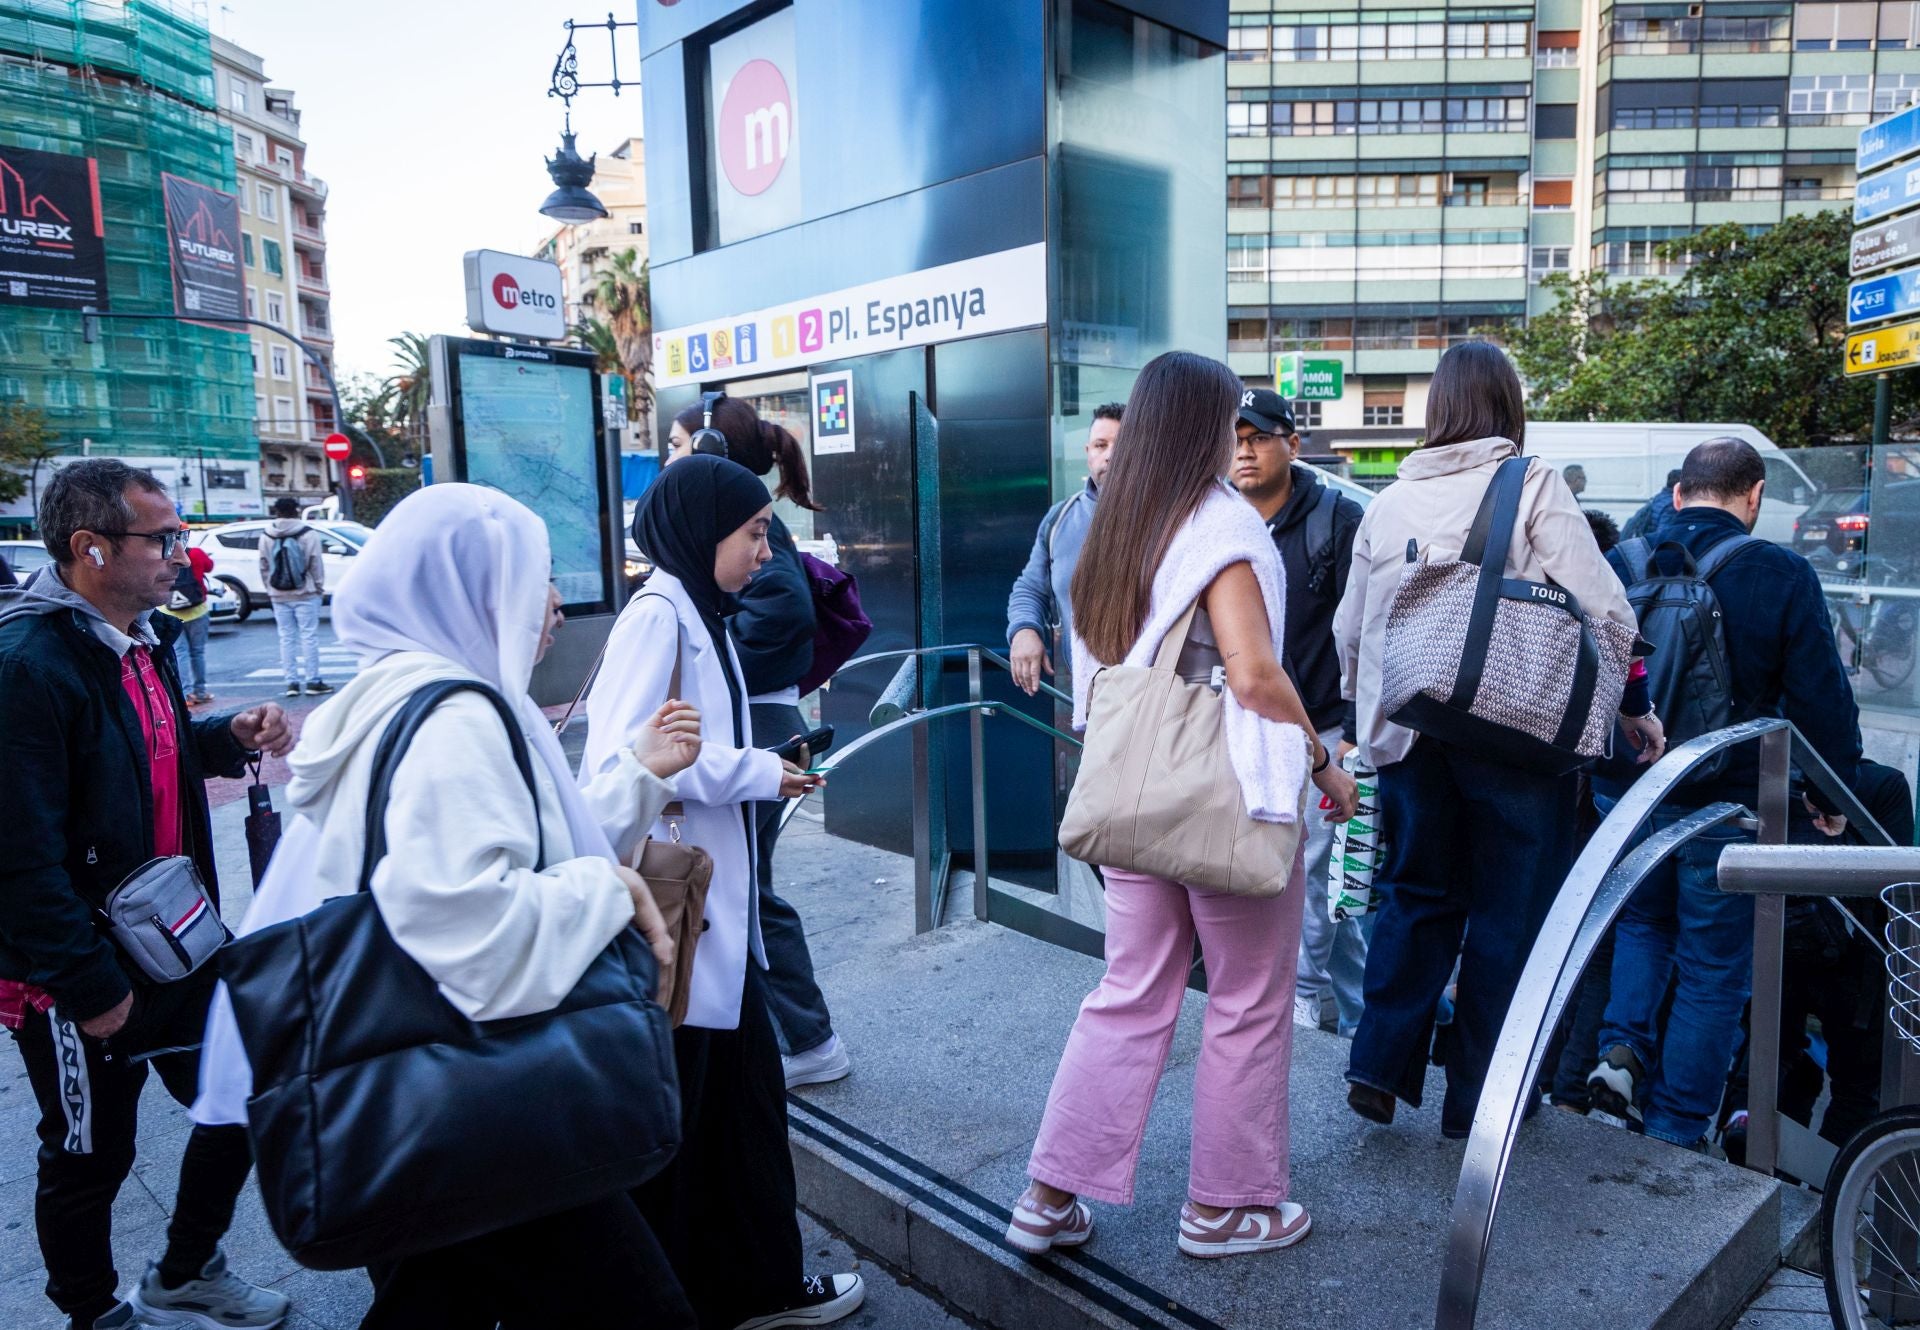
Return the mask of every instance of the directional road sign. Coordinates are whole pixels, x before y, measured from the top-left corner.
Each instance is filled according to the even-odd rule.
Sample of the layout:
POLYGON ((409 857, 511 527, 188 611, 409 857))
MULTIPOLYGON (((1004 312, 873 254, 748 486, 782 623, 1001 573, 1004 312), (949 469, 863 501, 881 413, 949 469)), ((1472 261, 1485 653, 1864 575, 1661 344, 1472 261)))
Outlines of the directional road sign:
POLYGON ((1338 359, 1308 359, 1297 353, 1283 353, 1276 358, 1276 389, 1282 397, 1295 400, 1332 401, 1342 399, 1344 388, 1344 365, 1338 359))
POLYGON ((1904 211, 1920 202, 1920 163, 1903 163, 1862 179, 1857 182, 1853 218, 1855 226, 1904 211))
POLYGON ((1847 306, 1847 320, 1850 327, 1885 319, 1920 312, 1920 266, 1886 273, 1856 281, 1850 285, 1847 306))
POLYGON ((1860 132, 1856 156, 1856 168, 1858 172, 1868 171, 1920 151, 1920 103, 1882 122, 1868 126, 1860 132))
POLYGON ((1920 258, 1920 213, 1914 213, 1855 231, 1852 238, 1850 261, 1852 275, 1857 276, 1906 260, 1920 258))
POLYGON ((1845 373, 1849 376, 1861 375, 1908 367, 1920 363, 1920 320, 1912 320, 1849 336, 1846 344, 1845 373))

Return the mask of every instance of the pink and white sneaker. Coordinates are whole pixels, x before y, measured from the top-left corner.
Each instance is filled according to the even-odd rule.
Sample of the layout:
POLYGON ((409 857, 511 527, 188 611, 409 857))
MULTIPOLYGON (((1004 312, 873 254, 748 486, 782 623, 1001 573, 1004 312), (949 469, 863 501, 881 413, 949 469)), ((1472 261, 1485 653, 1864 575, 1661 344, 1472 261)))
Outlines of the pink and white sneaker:
POLYGON ((1093 1221, 1090 1209, 1076 1198, 1057 1210, 1045 1207, 1029 1187, 1016 1202, 1006 1236, 1009 1244, 1020 1251, 1031 1254, 1042 1254, 1054 1247, 1069 1247, 1082 1245, 1090 1239, 1093 1221))
POLYGON ((1182 1208, 1178 1245, 1181 1251, 1193 1257, 1207 1259, 1274 1251, 1290 1246, 1304 1238, 1311 1229, 1311 1220, 1304 1207, 1292 1202, 1283 1202, 1277 1207, 1233 1207, 1215 1219, 1204 1218, 1189 1203, 1182 1208))

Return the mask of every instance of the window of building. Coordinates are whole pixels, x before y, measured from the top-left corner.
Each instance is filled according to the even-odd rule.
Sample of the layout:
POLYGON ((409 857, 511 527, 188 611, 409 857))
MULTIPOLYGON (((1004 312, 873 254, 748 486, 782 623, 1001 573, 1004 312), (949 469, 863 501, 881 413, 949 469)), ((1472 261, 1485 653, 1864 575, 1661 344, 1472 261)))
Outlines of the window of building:
POLYGON ((274 187, 260 183, 256 186, 257 196, 257 210, 259 217, 265 220, 275 220, 277 213, 277 192, 274 187))
POLYGON ((1624 167, 1613 166, 1606 173, 1606 197, 1609 202, 1621 203, 1686 202, 1687 170, 1684 158, 1673 158, 1673 165, 1624 167))
POLYGON ((1920 100, 1920 73, 1881 73, 1875 76, 1873 92, 1873 116, 1877 117, 1892 114, 1920 100))
POLYGON ((289 397, 277 396, 273 398, 273 423, 275 431, 281 433, 291 433, 295 431, 296 420, 293 399, 289 397))
POLYGON ((1534 246, 1530 250, 1529 271, 1530 279, 1537 282, 1548 274, 1570 272, 1571 246, 1534 246))
POLYGON ((1239 26, 1230 28, 1228 36, 1228 58, 1232 61, 1264 61, 1268 59, 1269 27, 1263 23, 1257 26, 1239 26))
POLYGON ((1441 176, 1437 173, 1392 174, 1362 175, 1353 180, 1359 201, 1366 206, 1435 206, 1441 201, 1441 176))
POLYGON ((274 160, 277 166, 281 168, 283 174, 291 175, 294 167, 294 155, 292 151, 285 147, 276 146, 274 150, 274 160))
POLYGON ((24 381, 19 378, 11 376, 0 376, 0 401, 27 402, 27 390, 24 381))
POLYGON ((1851 125, 1868 123, 1872 110, 1871 76, 1863 73, 1796 76, 1790 80, 1788 110, 1790 123, 1802 125, 1851 125))
POLYGON ((1532 209, 1537 212, 1565 211, 1572 207, 1573 197, 1573 181, 1569 179, 1541 179, 1535 178, 1532 188, 1532 209))
POLYGON ((1883 50, 1908 49, 1920 44, 1920 7, 1911 0, 1891 0, 1880 7, 1877 47, 1883 50))
POLYGON ((1404 393, 1395 395, 1394 400, 1385 400, 1386 395, 1367 392, 1363 404, 1362 425, 1370 427, 1400 426, 1404 424, 1404 393), (1381 397, 1381 401, 1375 401, 1375 397, 1381 397))
POLYGON ((260 338, 249 338, 252 374, 257 377, 262 374, 262 347, 260 338))
POLYGON ((242 248, 243 262, 246 267, 255 267, 255 253, 253 236, 249 233, 242 232, 242 248))
POLYGON ((1447 198, 1447 206, 1486 206, 1491 178, 1483 176, 1463 176, 1455 175, 1451 182, 1447 198))
POLYGON ((245 305, 247 317, 252 318, 258 317, 257 310, 257 291, 255 286, 247 285, 245 289, 245 305))
POLYGON ((235 146, 236 158, 243 163, 252 163, 255 158, 255 141, 251 135, 242 131, 235 131, 235 146))
POLYGON ((278 276, 284 275, 284 267, 282 247, 277 241, 263 238, 261 242, 262 264, 267 273, 278 276))
POLYGON ((1267 344, 1267 324, 1264 318, 1229 319, 1228 326, 1228 351, 1263 351, 1267 344))
POLYGON ((1271 206, 1275 208, 1343 207, 1352 206, 1356 195, 1356 187, 1375 178, 1369 177, 1315 175, 1270 177, 1271 206))
POLYGON ((1853 0, 1848 3, 1801 3, 1795 5, 1792 21, 1794 49, 1804 51, 1854 51, 1871 49, 1877 30, 1876 5, 1864 0, 1853 0))
POLYGON ((235 192, 238 211, 243 215, 251 215, 252 211, 250 204, 249 191, 246 186, 246 182, 242 180, 235 192))
POLYGON ((1227 104, 1228 132, 1228 136, 1266 136, 1269 132, 1269 103, 1263 100, 1254 102, 1232 101, 1227 104))
POLYGON ((1536 49, 1536 67, 1541 68, 1566 68, 1577 67, 1578 61, 1580 32, 1576 30, 1541 31, 1537 34, 1536 49))
MULTIPOLYGON (((1275 27, 1271 31, 1271 60, 1275 62, 1297 62, 1326 60, 1334 58, 1330 47, 1327 24, 1299 24, 1275 27)), ((1267 53, 1263 50, 1257 54, 1229 57, 1245 59, 1268 59, 1267 53)))
POLYGON ((1562 140, 1576 138, 1577 122, 1577 106, 1569 104, 1543 104, 1535 107, 1535 137, 1544 140, 1562 140))
POLYGON ((280 292, 270 291, 266 293, 266 321, 276 326, 285 327, 285 314, 284 297, 280 292))
POLYGON ((1322 427, 1323 421, 1323 402, 1316 400, 1300 400, 1292 403, 1290 407, 1297 431, 1322 427))
POLYGON ((1228 239, 1227 264, 1229 279, 1242 281, 1265 278, 1267 270, 1267 237, 1230 235, 1228 239))
POLYGON ((75 354, 77 342, 76 335, 70 332, 60 331, 45 331, 42 336, 45 352, 49 357, 60 358, 70 358, 75 354))
POLYGON ((633 235, 639 235, 644 234, 644 221, 630 221, 628 224, 628 234, 633 235))
POLYGON ((1785 88, 1780 79, 1719 79, 1703 81, 1700 85, 1700 105, 1698 123, 1700 128, 1741 128, 1776 127, 1781 125, 1785 88))
POLYGON ((241 115, 249 114, 250 98, 250 88, 239 79, 229 75, 229 104, 232 111, 241 115))
POLYGON ((1229 208, 1263 208, 1271 206, 1272 188, 1272 178, 1264 175, 1234 175, 1227 178, 1227 199, 1229 208))
POLYGON ((1271 343, 1276 351, 1348 350, 1353 348, 1353 321, 1345 318, 1332 319, 1275 317, 1271 321, 1271 343))
POLYGON ((270 359, 272 376, 277 379, 287 380, 291 378, 291 360, 287 346, 275 344, 270 349, 270 359))

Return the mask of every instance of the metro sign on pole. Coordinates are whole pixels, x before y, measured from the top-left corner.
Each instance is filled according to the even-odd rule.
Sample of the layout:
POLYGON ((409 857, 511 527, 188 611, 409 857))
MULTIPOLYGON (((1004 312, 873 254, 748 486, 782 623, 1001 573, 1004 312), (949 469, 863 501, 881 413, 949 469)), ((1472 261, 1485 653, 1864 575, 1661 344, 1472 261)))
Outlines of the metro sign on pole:
POLYGON ((1920 267, 1899 270, 1856 281, 1850 284, 1847 305, 1847 322, 1850 327, 1920 311, 1920 267))
POLYGON ((1849 377, 1908 367, 1920 362, 1920 320, 1913 320, 1851 335, 1847 338, 1844 370, 1849 377))

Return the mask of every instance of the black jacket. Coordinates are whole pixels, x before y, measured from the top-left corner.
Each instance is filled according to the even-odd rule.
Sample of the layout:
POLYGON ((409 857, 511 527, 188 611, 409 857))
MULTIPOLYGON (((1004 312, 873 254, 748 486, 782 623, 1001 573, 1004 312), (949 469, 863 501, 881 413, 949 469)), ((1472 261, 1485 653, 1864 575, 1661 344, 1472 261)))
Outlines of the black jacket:
MULTIPOLYGON (((1763 543, 1736 554, 1715 573, 1710 584, 1722 609, 1735 721, 1781 716, 1792 722, 1842 781, 1853 787, 1862 751, 1857 706, 1840 658, 1817 574, 1804 557, 1778 544, 1763 543)), ((1740 519, 1720 508, 1697 506, 1671 513, 1658 525, 1658 540, 1682 543, 1696 559, 1721 542, 1746 533, 1740 519)), ((1687 787, 1687 804, 1700 805, 1722 799, 1751 806, 1758 782, 1757 745, 1749 744, 1733 751, 1722 774, 1712 782, 1687 787)), ((1625 787, 1596 775, 1595 791, 1616 799, 1625 787)), ((1624 582, 1629 575, 1617 549, 1606 556, 1624 582)), ((1825 799, 1809 787, 1814 803, 1825 805, 1825 799)))
MULTIPOLYGON (((121 684, 121 661, 75 610, 12 617, 0 626, 0 770, 7 776, 7 851, 0 859, 0 978, 22 980, 47 990, 68 1016, 81 1022, 112 1009, 132 988, 114 945, 96 928, 94 912, 124 877, 154 856, 152 796, 142 724, 121 684)), ((218 893, 205 777, 241 775, 247 755, 230 733, 230 716, 190 720, 170 647, 181 626, 165 616, 153 615, 154 662, 179 717, 181 784, 187 826, 186 844, 217 904, 218 893)))
POLYGON ((748 698, 777 692, 797 684, 812 666, 816 621, 811 586, 792 535, 776 515, 768 535, 772 556, 737 597, 742 608, 727 621, 741 664, 748 698))
POLYGON ((1360 504, 1328 486, 1312 471, 1295 465, 1291 498, 1268 523, 1286 574, 1285 665, 1317 730, 1341 727, 1350 741, 1354 736, 1353 703, 1342 700, 1340 670, 1333 634, 1334 613, 1347 587, 1355 535, 1363 514, 1360 504), (1308 543, 1308 514, 1320 501, 1333 504, 1331 561, 1322 558, 1316 571, 1308 543), (1315 571, 1320 574, 1321 586, 1313 586, 1315 571))

